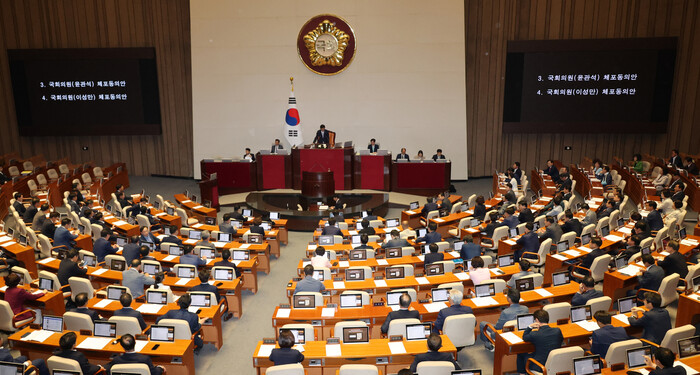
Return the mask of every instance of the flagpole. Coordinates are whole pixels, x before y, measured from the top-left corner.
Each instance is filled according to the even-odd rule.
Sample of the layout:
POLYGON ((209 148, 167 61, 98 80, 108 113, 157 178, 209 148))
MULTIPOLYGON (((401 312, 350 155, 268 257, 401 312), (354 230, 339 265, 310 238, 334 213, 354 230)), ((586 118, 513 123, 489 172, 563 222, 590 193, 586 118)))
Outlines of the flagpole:
POLYGON ((293 82, 294 78, 292 77, 290 77, 291 90, 293 93, 294 89, 293 82))

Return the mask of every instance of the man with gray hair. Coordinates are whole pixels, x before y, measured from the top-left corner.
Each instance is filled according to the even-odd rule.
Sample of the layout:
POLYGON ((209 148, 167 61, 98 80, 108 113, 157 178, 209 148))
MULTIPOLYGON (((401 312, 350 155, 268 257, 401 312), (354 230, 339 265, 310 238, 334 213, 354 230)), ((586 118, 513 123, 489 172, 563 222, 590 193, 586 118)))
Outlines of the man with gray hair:
POLYGON ((451 289, 449 293, 449 298, 450 306, 442 309, 438 313, 437 318, 433 327, 433 333, 439 334, 443 327, 446 318, 453 315, 466 314, 472 314, 473 312, 469 306, 465 306, 461 305, 463 298, 463 293, 457 289, 451 289))
POLYGON ((206 230, 204 230, 201 234, 201 240, 196 243, 195 247, 199 246, 203 247, 207 247, 212 249, 216 249, 215 245, 209 241, 211 235, 210 231, 206 230))

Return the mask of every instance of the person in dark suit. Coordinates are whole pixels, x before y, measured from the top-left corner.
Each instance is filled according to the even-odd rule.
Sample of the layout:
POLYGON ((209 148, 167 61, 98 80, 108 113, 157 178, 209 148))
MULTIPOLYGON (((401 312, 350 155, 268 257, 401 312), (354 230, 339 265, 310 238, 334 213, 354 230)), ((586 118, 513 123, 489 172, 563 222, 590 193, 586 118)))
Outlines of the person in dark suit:
POLYGON ((676 201, 682 201, 685 197, 684 191, 685 185, 683 182, 679 182, 673 186, 673 195, 671 196, 671 200, 675 202, 676 201))
POLYGON ((11 178, 5 174, 4 174, 2 165, 1 167, 0 165, 0 185, 1 185, 9 181, 11 181, 11 178))
POLYGON ((85 278, 87 274, 87 268, 78 264, 79 260, 79 252, 75 249, 69 249, 65 259, 61 260, 57 274, 61 286, 68 285, 70 277, 80 277, 85 278))
POLYGON ((589 341, 591 346, 591 352, 598 355, 602 358, 605 358, 610 345, 616 342, 628 340, 630 338, 623 327, 615 327, 611 325, 611 314, 608 312, 603 310, 594 312, 594 318, 600 328, 592 332, 592 336, 589 341))
POLYGON ((192 287, 190 290, 191 291, 210 292, 215 294, 216 298, 216 302, 217 304, 221 302, 221 297, 220 290, 214 285, 208 283, 210 276, 209 270, 205 268, 198 271, 198 277, 200 281, 200 284, 192 287))
POLYGON ((35 231, 40 231, 43 225, 44 221, 46 221, 47 217, 50 212, 50 208, 49 204, 45 203, 40 206, 40 210, 37 212, 32 220, 31 229, 35 231))
POLYGON ((473 216, 481 221, 483 221, 486 215, 485 198, 481 195, 476 198, 473 216))
POLYGON ((664 227, 663 219, 661 213, 657 209, 657 203, 654 201, 647 201, 645 209, 650 213, 647 214, 646 221, 648 226, 650 230, 654 232, 658 231, 664 227))
POLYGON ((601 181, 601 185, 605 188, 608 186, 612 186, 612 176, 610 173, 610 167, 606 165, 603 168, 603 173, 600 179, 601 181))
POLYGON ((586 268, 590 269, 593 262, 598 256, 606 255, 606 252, 600 248, 602 245, 602 239, 598 237, 593 237, 589 244, 592 251, 585 256, 581 261, 580 266, 586 268))
POLYGON ((520 168, 520 162, 517 161, 513 163, 512 168, 513 170, 512 175, 518 184, 521 184, 522 175, 522 171, 520 168))
POLYGON ((268 358, 275 366, 299 363, 304 360, 304 355, 297 350, 292 348, 295 343, 294 336, 292 332, 288 330, 284 330, 279 334, 278 343, 280 348, 274 348, 268 358))
POLYGON ((577 236, 580 236, 583 229, 583 226, 579 220, 575 218, 571 210, 566 210, 564 217, 564 223, 561 227, 563 233, 575 232, 577 236))
POLYGON ((151 233, 150 228, 146 226, 142 226, 140 229, 141 234, 139 238, 139 243, 151 243, 157 246, 160 245, 161 241, 151 233))
POLYGON ((24 213, 23 217, 23 221, 27 224, 32 224, 33 220, 35 216, 39 211, 40 204, 40 200, 37 198, 32 198, 31 204, 30 205, 26 210, 24 213))
POLYGON ((381 332, 385 335, 388 331, 391 320, 396 319, 401 319, 412 318, 419 319, 420 317, 419 312, 415 310, 409 310, 412 300, 408 293, 403 293, 399 298, 399 310, 390 312, 387 316, 384 322, 381 327, 381 332))
POLYGON ((90 364, 87 358, 83 353, 74 349, 76 343, 77 337, 76 333, 72 332, 64 333, 59 340, 60 351, 56 352, 54 355, 64 358, 74 360, 79 364, 84 375, 93 375, 98 371, 102 369, 102 367, 98 365, 90 364))
POLYGON ((442 149, 437 149, 436 152, 437 153, 433 155, 432 158, 433 161, 437 161, 439 159, 446 159, 445 155, 443 153, 442 149))
POLYGON ((665 276, 664 270, 654 263, 657 263, 651 254, 645 254, 640 257, 642 262, 647 270, 638 272, 637 275, 638 285, 633 289, 627 292, 628 296, 636 296, 640 288, 656 291, 658 290, 662 281, 665 276))
POLYGON ((560 240, 560 239, 563 234, 562 228, 558 225, 556 217, 548 216, 545 219, 545 228, 540 228, 539 231, 541 232, 539 236, 541 240, 552 239, 552 245, 556 246, 560 240))
POLYGON ((434 333, 438 334, 442 331, 444 324, 446 318, 453 315, 468 314, 472 314, 473 312, 469 306, 465 306, 461 305, 463 298, 463 293, 456 289, 451 289, 449 292, 449 298, 450 306, 442 309, 439 311, 434 325, 432 331, 434 333))
POLYGON ((507 190, 505 194, 504 195, 503 207, 506 207, 512 204, 516 204, 517 202, 517 197, 514 191, 513 192, 513 188, 512 183, 508 182, 504 185, 506 185, 507 190))
POLYGON ((430 222, 428 225, 428 232, 424 237, 420 237, 415 240, 415 243, 420 243, 424 242, 428 244, 439 242, 443 239, 437 231, 437 224, 434 222, 430 222))
POLYGON ((407 246, 411 246, 409 242, 406 239, 400 238, 400 233, 397 229, 393 229, 390 234, 391 239, 389 239, 380 246, 384 249, 391 248, 399 248, 407 246))
POLYGON ((245 153, 242 158, 243 160, 247 160, 253 162, 255 161, 255 155, 252 153, 250 148, 245 148, 245 153))
POLYGON ((326 144, 326 145, 330 143, 329 137, 329 133, 326 129, 325 125, 321 123, 319 130, 317 131, 312 143, 317 144, 326 144))
POLYGON ((249 229, 250 233, 254 233, 258 234, 265 235, 265 231, 263 227, 261 226, 262 222, 262 218, 258 216, 253 219, 253 223, 250 227, 249 229))
POLYGON ((534 221, 535 217, 534 213, 529 209, 527 203, 523 200, 518 203, 518 212, 519 210, 518 219, 519 223, 523 223, 532 222, 534 221))
POLYGON ((376 231, 374 227, 370 226, 370 221, 364 218, 361 222, 362 228, 358 233, 358 234, 363 235, 361 234, 371 235, 375 235, 376 231))
POLYGON ((427 216, 429 212, 438 210, 438 206, 436 202, 435 204, 434 198, 428 196, 427 201, 427 202, 423 207, 421 211, 421 216, 426 217, 428 217, 427 216))
POLYGON ((138 321, 142 331, 146 329, 147 325, 141 313, 135 309, 131 308, 132 300, 132 296, 128 293, 122 293, 119 300, 122 306, 122 308, 114 311, 113 316, 132 317, 136 318, 138 321))
POLYGON ((438 252, 439 248, 437 244, 436 243, 432 243, 428 246, 429 248, 429 253, 425 253, 424 263, 424 267, 435 262, 442 261, 444 260, 444 253, 442 253, 438 252))
POLYGON ((659 345, 664 337, 667 331, 671 329, 671 323, 670 316, 667 310, 661 307, 661 297, 658 293, 650 292, 645 292, 644 297, 645 301, 644 306, 648 311, 636 306, 632 308, 632 316, 629 317, 630 326, 635 327, 644 327, 642 338, 659 345))
POLYGON ((673 149, 671 152, 671 156, 669 160, 669 164, 679 169, 683 169, 683 163, 681 158, 677 149, 673 149))
POLYGON ((410 162, 410 158, 408 154, 406 152, 406 148, 401 148, 401 152, 398 154, 397 155, 395 160, 397 161, 403 159, 404 159, 410 162))
POLYGON ((369 240, 369 236, 367 234, 363 233, 364 234, 360 234, 360 241, 361 245, 354 248, 354 249, 361 250, 369 250, 374 249, 372 246, 368 245, 369 240))
MULTIPOLYGON (((200 319, 197 314, 187 311, 191 303, 191 296, 188 294, 184 294, 178 299, 177 303, 180 308, 177 310, 171 310, 157 319, 156 322, 157 323, 164 319, 177 319, 186 321, 189 324, 190 332, 194 333, 200 330, 202 321, 206 320, 206 318, 200 319)), ((195 351, 196 354, 203 347, 203 340, 200 333, 194 337, 195 351)))
POLYGON ((442 361, 451 362, 454 366, 455 370, 460 370, 461 368, 459 364, 454 359, 452 354, 445 352, 438 352, 442 345, 442 341, 441 336, 435 333, 431 333, 427 339, 428 352, 416 355, 413 362, 410 367, 411 373, 416 373, 418 364, 425 361, 442 361))
POLYGON ((658 347, 654 353, 654 360, 652 361, 651 357, 645 355, 645 364, 647 368, 652 368, 653 370, 649 372, 649 375, 686 375, 687 373, 686 369, 680 365, 675 365, 676 356, 670 349, 663 347, 658 347))
POLYGON ((214 263, 213 266, 216 267, 230 267, 234 269, 234 273, 236 278, 240 277, 240 272, 237 267, 236 264, 230 261, 231 255, 231 253, 229 249, 223 249, 221 253, 222 260, 214 263))
MULTIPOLYGON (((170 243, 175 244, 179 246, 182 246, 183 244, 182 240, 178 237, 179 231, 177 227, 178 226, 173 225, 169 227, 170 234, 162 238, 161 243, 170 243)), ((221 229, 221 224, 220 227, 221 229)))
POLYGON ((562 173, 560 176, 560 182, 559 182, 557 191, 562 191, 565 189, 567 189, 570 195, 572 185, 572 181, 568 173, 562 173))
POLYGON ((642 238, 642 236, 638 234, 635 234, 627 238, 627 245, 626 249, 621 252, 617 257, 622 257, 628 260, 635 254, 639 253, 641 249, 640 245, 642 238))
POLYGON ((71 311, 74 312, 89 315, 93 322, 103 318, 95 311, 91 310, 87 308, 88 297, 87 293, 83 292, 74 297, 74 301, 77 307, 71 311))
POLYGON ((342 232, 336 225, 336 219, 334 218, 329 218, 328 221, 328 225, 323 228, 321 234, 322 235, 337 235, 342 236, 342 232))
POLYGON ((698 175, 700 171, 697 165, 694 160, 690 157, 686 157, 686 163, 684 168, 685 168, 688 173, 689 174, 694 175, 698 175))
POLYGON ((54 239, 56 229, 56 225, 59 221, 60 215, 58 212, 51 212, 48 219, 43 222, 41 229, 41 234, 42 234, 50 239, 54 239))
POLYGON ((15 203, 14 201, 13 206, 19 215, 19 216, 23 218, 26 211, 26 208, 22 202, 23 197, 21 193, 17 192, 14 195, 15 203))
POLYGON ((283 150, 284 148, 279 139, 275 139, 274 143, 271 148, 271 153, 276 154, 279 150, 283 150))
POLYGON ((39 375, 50 375, 51 372, 49 370, 44 359, 35 359, 30 361, 27 357, 21 355, 17 357, 13 357, 11 350, 7 346, 8 339, 0 335, 0 361, 13 363, 20 364, 24 364, 28 366, 32 365, 36 367, 39 371, 39 375))
MULTIPOLYGON (((233 227, 230 222, 231 218, 231 213, 227 213, 223 215, 222 221, 219 225, 219 231, 225 233, 235 233, 235 229, 233 227)), ((171 229, 171 233, 173 233, 172 231, 171 229)))
MULTIPOLYGON (((547 311, 542 310, 538 310, 533 313, 534 321, 525 331, 523 335, 523 340, 532 343, 535 348, 534 353, 521 353, 517 355, 517 368, 519 373, 525 373, 525 366, 528 359, 533 358, 540 363, 544 365, 550 352, 561 347, 563 340, 562 332, 558 327, 549 327, 549 315, 547 311)), ((534 370, 542 371, 535 366, 534 370)))
POLYGON ((113 358, 105 367, 107 371, 111 370, 112 366, 119 364, 129 364, 133 363, 146 364, 149 368, 151 375, 162 375, 164 369, 161 365, 154 366, 150 357, 150 356, 134 352, 135 344, 135 338, 130 334, 125 334, 118 340, 125 352, 113 358))
POLYGON ((464 260, 472 259, 477 256, 481 256, 482 252, 481 248, 478 244, 478 238, 474 238, 473 236, 468 234, 464 238, 464 243, 460 250, 460 258, 464 260))
POLYGON ((379 147, 376 143, 376 139, 374 138, 372 138, 367 148, 368 149, 370 153, 375 153, 378 151, 379 147))
POLYGON ((68 201, 70 208, 71 211, 79 215, 80 215, 80 206, 78 202, 78 197, 76 193, 72 192, 73 193, 70 193, 68 197, 68 201))
POLYGON ((599 291, 595 290, 595 283, 594 279, 590 276, 585 276, 579 286, 579 291, 573 295, 571 302, 571 306, 579 306, 584 305, 591 299, 602 297, 603 293, 599 291))
POLYGON ((138 236, 133 236, 129 238, 129 242, 125 244, 122 250, 122 256, 126 259, 126 265, 131 264, 131 260, 140 258, 140 249, 141 247, 138 242, 138 236))
POLYGON ((541 170, 541 173, 548 175, 549 175, 552 180, 555 184, 559 183, 559 171, 557 167, 554 164, 552 159, 548 159, 550 160, 547 160, 547 166, 548 167, 543 170, 541 170))
POLYGON ((517 217, 514 216, 516 210, 512 207, 510 207, 505 210, 503 217, 503 223, 501 224, 508 226, 510 230, 511 229, 516 229, 517 227, 520 223, 517 217))
POLYGON ((193 247, 190 245, 185 245, 183 249, 184 254, 180 258, 180 264, 186 264, 193 265, 197 267, 203 266, 207 263, 201 257, 197 255, 192 253, 193 247))
POLYGON ((658 265, 664 269, 666 276, 676 273, 679 274, 682 279, 685 278, 688 272, 688 269, 685 256, 678 252, 679 248, 679 244, 676 240, 671 240, 666 247, 666 251, 670 254, 662 260, 658 262, 658 265))
POLYGON ((501 226, 501 224, 497 220, 498 217, 496 212, 491 212, 488 217, 487 217, 485 222, 487 223, 485 229, 484 228, 484 233, 487 237, 492 238, 494 233, 495 229, 501 226))
POLYGON ((440 210, 443 211, 443 210, 448 214, 451 212, 453 204, 443 191, 437 195, 437 201, 440 205, 440 210))
POLYGON ((96 257, 98 263, 104 262, 106 256, 112 254, 116 254, 118 250, 118 246, 115 244, 110 244, 110 239, 112 232, 109 228, 103 228, 100 234, 102 236, 94 242, 93 251, 96 257))
POLYGON ((515 242, 519 247, 514 254, 514 259, 517 263, 525 252, 534 253, 538 253, 540 244, 537 234, 533 232, 534 226, 532 222, 526 222, 525 227, 524 234, 515 242))

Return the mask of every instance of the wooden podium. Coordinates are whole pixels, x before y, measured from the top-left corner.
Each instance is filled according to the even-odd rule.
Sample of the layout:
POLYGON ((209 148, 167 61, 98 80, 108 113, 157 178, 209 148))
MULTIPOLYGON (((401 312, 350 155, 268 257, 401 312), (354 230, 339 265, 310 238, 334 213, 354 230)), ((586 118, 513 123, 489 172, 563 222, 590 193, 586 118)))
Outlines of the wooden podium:
POLYGON ((314 172, 304 171, 302 174, 302 195, 309 197, 327 197, 332 196, 335 192, 335 187, 334 174, 332 171, 322 172, 314 172))

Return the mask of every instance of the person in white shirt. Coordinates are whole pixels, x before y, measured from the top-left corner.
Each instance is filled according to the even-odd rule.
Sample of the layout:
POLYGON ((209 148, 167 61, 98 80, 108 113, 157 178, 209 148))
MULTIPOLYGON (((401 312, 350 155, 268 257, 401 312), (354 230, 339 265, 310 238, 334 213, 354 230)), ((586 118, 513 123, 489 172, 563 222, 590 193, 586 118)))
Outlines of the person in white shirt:
POLYGON ((402 223, 401 228, 402 226, 402 230, 400 233, 400 238, 416 237, 416 231, 412 230, 409 226, 409 225, 408 221, 404 220, 402 223))
POLYGON ((664 189, 661 193, 661 203, 659 206, 659 210, 661 211, 663 215, 667 215, 671 213, 672 212, 674 208, 674 204, 672 200, 670 199, 671 195, 671 193, 668 189, 664 189))
POLYGON ((315 250, 315 254, 311 260, 311 265, 316 269, 323 267, 324 268, 331 268, 331 263, 329 259, 326 254, 325 248, 319 245, 315 250))
POLYGON ((664 226, 668 227, 674 224, 682 223, 683 218, 683 214, 682 209, 683 203, 684 202, 680 201, 673 202, 675 209, 668 214, 664 218, 664 226))
POLYGON ((469 275, 474 285, 480 284, 490 279, 491 274, 488 268, 485 267, 483 258, 477 256, 472 258, 470 267, 469 268, 469 275))

